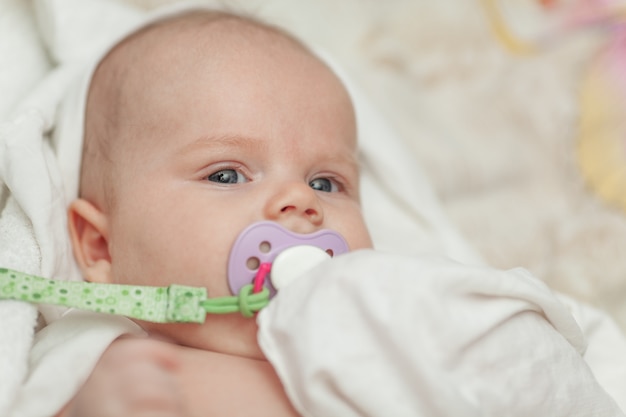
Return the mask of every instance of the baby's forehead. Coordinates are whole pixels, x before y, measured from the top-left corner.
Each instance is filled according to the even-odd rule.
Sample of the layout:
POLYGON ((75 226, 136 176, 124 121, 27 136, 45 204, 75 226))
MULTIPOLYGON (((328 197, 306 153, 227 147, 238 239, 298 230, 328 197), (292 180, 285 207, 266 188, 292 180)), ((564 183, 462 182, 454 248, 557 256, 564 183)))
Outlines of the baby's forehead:
POLYGON ((102 105, 108 106, 124 104, 120 98, 125 94, 132 94, 134 85, 144 85, 146 89, 164 80, 169 76, 184 77, 188 67, 204 60, 208 55, 214 63, 219 63, 225 55, 229 54, 263 50, 268 54, 284 51, 296 51, 309 57, 313 61, 321 62, 307 47, 287 33, 280 29, 249 18, 222 12, 206 11, 188 13, 151 24, 130 35, 115 45, 99 64, 91 80, 91 90, 98 89, 98 84, 102 84, 104 91, 99 95, 104 101, 102 105))
MULTIPOLYGON (((331 72, 325 64, 302 43, 283 30, 252 19, 222 12, 203 11, 188 13, 151 24, 130 35, 117 44, 101 61, 91 81, 91 88, 96 89, 102 83, 104 104, 108 106, 125 105, 124 101, 131 101, 128 97, 124 100, 122 96, 133 95, 138 84, 146 91, 172 79, 184 78, 191 65, 205 65, 208 70, 217 69, 223 61, 222 70, 227 61, 226 56, 230 58, 234 55, 265 56, 296 56, 305 57, 305 66, 331 72)), ((280 62, 292 62, 287 59, 280 62)))
POLYGON ((131 125, 170 129, 180 121, 178 103, 199 102, 207 91, 214 91, 216 96, 229 95, 233 90, 220 89, 220 85, 231 85, 245 90, 246 80, 263 79, 262 84, 268 85, 268 78, 276 78, 275 73, 261 72, 262 62, 271 61, 271 65, 287 77, 298 74, 298 82, 303 83, 315 78, 329 81, 329 96, 345 97, 344 103, 351 108, 350 98, 342 83, 329 68, 300 42, 279 29, 245 18, 223 13, 204 12, 188 14, 147 26, 120 42, 100 64, 94 75, 87 110, 87 119, 101 119, 95 123, 99 131, 111 139, 131 125), (237 74, 245 74, 245 79, 232 83, 237 74))
POLYGON ((190 13, 154 23, 143 28, 121 41, 104 60, 119 58, 117 64, 124 65, 131 64, 136 65, 146 61, 157 60, 163 65, 181 63, 174 61, 163 61, 165 57, 172 58, 184 53, 192 51, 198 54, 206 53, 208 49, 213 54, 217 55, 232 48, 259 48, 295 48, 313 57, 312 53, 301 43, 285 31, 250 18, 227 13, 203 11, 190 13))
POLYGON ((104 108, 106 117, 109 122, 115 122, 122 114, 118 109, 136 101, 138 90, 147 91, 153 89, 169 77, 181 78, 185 76, 188 67, 210 56, 212 61, 219 62, 222 56, 235 50, 241 51, 245 48, 295 48, 312 56, 304 46, 285 32, 249 18, 222 12, 204 10, 191 12, 163 20, 146 26, 128 36, 112 47, 99 63, 91 79, 87 112, 100 111, 104 108))

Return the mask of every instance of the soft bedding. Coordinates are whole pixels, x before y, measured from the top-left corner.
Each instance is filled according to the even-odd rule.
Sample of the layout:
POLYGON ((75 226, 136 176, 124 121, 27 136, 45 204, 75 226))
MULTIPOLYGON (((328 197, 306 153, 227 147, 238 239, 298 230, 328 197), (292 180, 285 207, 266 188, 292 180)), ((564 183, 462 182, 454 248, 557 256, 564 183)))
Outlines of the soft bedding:
MULTIPOLYGON (((396 25, 410 6, 399 2, 383 13, 375 5, 357 7, 356 3, 271 1, 248 2, 245 8, 275 21, 328 51, 346 68, 346 77, 361 88, 352 88, 359 122, 363 171, 363 206, 377 249, 409 256, 440 255, 474 266, 486 262, 506 267, 528 262, 533 272, 571 272, 573 281, 591 285, 583 273, 596 271, 581 260, 562 266, 580 254, 580 246, 566 252, 552 234, 558 232, 569 238, 586 227, 547 229, 539 242, 533 240, 541 225, 552 224, 545 218, 535 225, 537 201, 554 191, 529 185, 539 174, 552 186, 562 178, 550 171, 533 172, 524 182, 525 164, 534 153, 524 151, 515 133, 497 146, 484 146, 489 138, 471 145, 486 128, 479 125, 464 133, 469 121, 458 117, 454 124, 441 131, 443 109, 457 115, 463 108, 436 74, 449 79, 458 66, 445 67, 444 50, 412 50, 409 26, 396 25), (554 241, 554 258, 538 266, 536 252, 546 247, 545 239, 554 241), (321 23, 333 18, 335 31, 320 30, 321 23), (506 160, 509 145, 521 160, 514 163, 506 160), (523 200, 530 216, 525 218, 521 210, 509 211, 523 200), (404 88, 414 83, 434 87, 429 91, 404 88), (361 91, 366 91, 384 110, 375 109, 361 91), (473 238, 471 246, 457 231, 457 226, 473 238), (383 115, 404 135, 404 140, 393 131, 383 115), (399 31, 395 44, 386 31, 399 31), (389 107, 393 97, 404 107, 389 107), (484 224, 477 221, 479 213, 490 220, 484 224), (425 138, 439 132, 437 143, 425 138)), ((147 10, 162 2, 145 0, 123 1, 35 0, 31 2, 15 1, 0 3, 0 30, 0 39, 8 40, 0 71, 1 101, 0 150, 0 265, 32 273, 67 279, 79 279, 65 235, 64 205, 76 192, 76 175, 79 144, 58 142, 62 124, 56 116, 60 104, 80 110, 76 97, 67 94, 71 86, 81 89, 77 76, 87 58, 112 37, 144 17, 147 10)), ((41 310, 52 324, 34 338, 38 310, 27 304, 2 301, 0 305, 0 370, 0 415, 37 416, 63 403, 87 375, 98 354, 119 333, 138 331, 128 321, 70 313, 55 322, 62 312, 50 308, 41 310), (88 330, 91 319, 112 324, 99 337, 66 338, 63 325, 88 330), (77 359, 68 353, 88 347, 93 354, 77 359), (71 362, 76 374, 58 373, 57 369, 71 362), (28 398, 44 390, 48 394, 34 405, 28 398), (49 379, 52 374, 65 380, 49 379)), ((547 384, 564 398, 553 405, 556 415, 565 415, 572 398, 584 411, 596 405, 603 415, 621 415, 605 394, 605 389, 625 408, 624 339, 610 317, 567 298, 567 309, 524 272, 503 273, 480 269, 485 276, 520 276, 540 294, 515 301, 501 311, 524 311, 531 321, 547 315, 540 337, 550 340, 566 337, 558 345, 570 360, 571 369, 559 368, 564 379, 576 374, 581 385, 570 389, 567 384, 547 384)), ((318 337, 319 321, 327 314, 349 317, 351 303, 321 311, 307 311, 296 330, 280 319, 305 295, 312 280, 304 280, 292 290, 294 296, 278 298, 260 318, 261 336, 293 402, 311 415, 342 409, 348 415, 389 415, 376 408, 388 401, 358 406, 347 400, 335 385, 355 380, 352 375, 324 368, 325 356, 299 347, 287 351, 277 340, 295 342, 295 336, 318 337), (292 365, 305 357, 310 374, 291 375, 292 365), (316 370, 323 369, 329 377, 320 379, 316 370)), ((519 335, 519 320, 496 315, 512 325, 500 327, 488 321, 462 335, 444 333, 431 319, 446 321, 440 310, 449 300, 449 312, 474 311, 475 290, 468 284, 437 303, 442 290, 465 282, 457 264, 445 262, 446 268, 417 258, 396 260, 403 283, 411 276, 410 284, 430 293, 430 303, 416 305, 407 302, 408 313, 421 316, 414 326, 421 332, 432 329, 431 340, 449 340, 474 334, 494 351, 513 334, 519 335)), ((353 304, 363 297, 375 297, 381 283, 364 269, 375 271, 382 254, 369 261, 340 265, 322 275, 337 278, 336 285, 347 282, 341 276, 361 276, 372 285, 339 288, 353 304)), ((446 377, 418 367, 410 381, 428 392, 429 388, 474 405, 482 400, 471 391, 459 392, 444 384, 446 377)), ((456 13, 476 18, 477 10, 431 2, 416 15, 432 30, 433 17, 447 16, 444 25, 457 22, 456 13)), ((346 347, 362 346, 365 339, 380 341, 373 326, 383 323, 378 309, 370 309, 346 347)), ((385 355, 407 348, 415 340, 399 338, 396 345, 378 346, 385 355)), ((599 289, 575 287, 570 292, 596 302, 601 283, 599 289)), ((514 364, 531 376, 538 362, 533 357, 514 364)), ((563 199, 553 193, 554 204, 548 205, 551 222, 557 218, 563 199)), ((382 383, 400 368, 377 369, 382 383)), ((461 414, 454 407, 445 410, 448 415, 474 415, 471 406, 461 414)), ((426 416, 432 404, 414 399, 426 416)), ((467 30, 476 34, 475 20, 468 19, 467 30)), ((499 120, 500 131, 516 129, 499 120)), ((477 273, 475 267, 466 267, 467 278, 477 273)), ((460 360, 452 345, 449 360, 460 360)), ((509 415, 529 415, 511 408, 509 415)), ((465 367, 463 377, 477 375, 465 367)), ((413 352, 408 356, 419 362, 422 357, 413 352)), ((498 285, 480 289, 490 294, 498 285)), ((470 365, 483 363, 473 355, 470 365)), ((354 403, 362 403, 358 393, 354 393, 354 403)), ((493 51, 494 61, 505 59, 493 51)), ((486 92, 477 88, 474 98, 486 92)), ((544 352, 546 360, 556 352, 544 352)))
POLYGON ((584 359, 587 340, 567 307, 540 281, 521 269, 504 271, 469 266, 438 257, 412 257, 369 251, 358 251, 340 257, 313 270, 283 290, 259 316, 259 342, 264 352, 277 371, 295 407, 305 416, 500 416, 614 416, 623 415, 607 391, 620 398, 626 379, 626 372, 612 385, 600 383, 584 359))

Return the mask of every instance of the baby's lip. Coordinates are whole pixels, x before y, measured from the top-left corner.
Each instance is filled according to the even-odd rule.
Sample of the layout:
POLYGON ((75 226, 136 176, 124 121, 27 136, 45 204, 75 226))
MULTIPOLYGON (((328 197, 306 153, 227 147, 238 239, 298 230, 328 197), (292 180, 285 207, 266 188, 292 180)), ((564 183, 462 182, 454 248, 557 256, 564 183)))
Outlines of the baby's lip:
MULTIPOLYGON (((274 222, 262 221, 253 224, 242 231, 236 240, 231 250, 228 266, 228 281, 230 289, 233 294, 238 294, 242 287, 253 282, 260 263, 272 263, 277 256, 284 250, 291 247, 304 245, 317 247, 333 256, 348 252, 348 245, 342 236, 334 231, 325 229, 306 234, 296 233, 274 222)), ((277 289, 267 280, 265 285, 269 288, 271 296, 275 295, 277 289)))

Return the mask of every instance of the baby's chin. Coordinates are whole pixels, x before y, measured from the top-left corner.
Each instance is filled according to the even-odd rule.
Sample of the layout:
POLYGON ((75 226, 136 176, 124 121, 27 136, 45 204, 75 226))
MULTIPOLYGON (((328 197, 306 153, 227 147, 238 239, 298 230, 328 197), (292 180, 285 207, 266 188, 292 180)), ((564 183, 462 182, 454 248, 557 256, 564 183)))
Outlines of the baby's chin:
POLYGON ((165 324, 142 322, 137 322, 149 335, 176 344, 196 349, 256 360, 266 360, 265 356, 258 345, 257 334, 258 329, 255 318, 245 318, 238 314, 230 314, 226 315, 208 315, 204 324, 181 324, 177 323, 165 324))

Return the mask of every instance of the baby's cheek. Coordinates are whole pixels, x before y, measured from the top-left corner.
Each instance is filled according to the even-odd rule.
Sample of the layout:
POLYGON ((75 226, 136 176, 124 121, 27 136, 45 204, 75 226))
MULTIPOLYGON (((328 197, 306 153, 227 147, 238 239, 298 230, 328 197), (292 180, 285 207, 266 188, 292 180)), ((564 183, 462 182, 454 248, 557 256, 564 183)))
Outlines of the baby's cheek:
POLYGON ((359 234, 359 236, 355 238, 355 242, 353 246, 351 246, 352 251, 353 250, 360 249, 368 249, 373 248, 373 244, 370 236, 368 231, 367 230, 363 228, 359 234))
POLYGON ((341 218, 342 220, 339 230, 344 230, 344 236, 351 250, 368 248, 372 248, 373 244, 371 238, 360 209, 355 209, 351 210, 346 210, 341 218))

